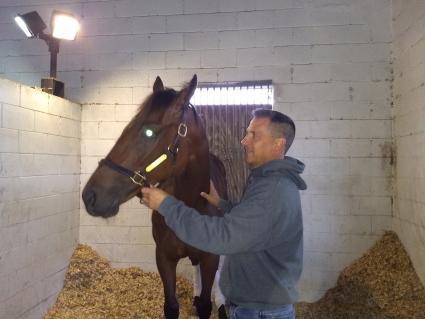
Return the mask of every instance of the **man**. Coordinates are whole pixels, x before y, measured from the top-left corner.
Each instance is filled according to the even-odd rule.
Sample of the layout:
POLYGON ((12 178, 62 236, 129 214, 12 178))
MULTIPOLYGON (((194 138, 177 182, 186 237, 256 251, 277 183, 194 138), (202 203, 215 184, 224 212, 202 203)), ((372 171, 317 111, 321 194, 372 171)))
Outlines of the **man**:
POLYGON ((235 319, 273 318, 288 319, 295 318, 293 305, 298 296, 295 286, 301 274, 303 251, 303 236, 302 215, 299 191, 306 189, 306 184, 299 175, 303 172, 304 164, 297 160, 285 155, 292 143, 295 135, 295 125, 289 117, 277 111, 260 109, 253 112, 253 117, 246 131, 246 135, 241 142, 245 149, 246 161, 251 170, 246 187, 239 203, 233 203, 219 199, 212 189, 211 194, 200 193, 212 204, 225 211, 224 217, 215 217, 200 215, 193 209, 158 188, 142 188, 144 203, 164 216, 165 221, 181 240, 202 250, 226 256, 221 275, 220 286, 230 305, 230 318, 235 319))

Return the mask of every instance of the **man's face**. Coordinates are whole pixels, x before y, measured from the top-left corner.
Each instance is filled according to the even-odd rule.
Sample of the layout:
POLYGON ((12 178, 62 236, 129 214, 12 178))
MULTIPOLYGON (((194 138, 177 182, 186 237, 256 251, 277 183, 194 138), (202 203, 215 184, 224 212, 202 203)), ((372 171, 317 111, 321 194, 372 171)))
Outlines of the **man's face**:
POLYGON ((253 118, 246 130, 246 134, 241 143, 245 149, 245 159, 250 168, 255 168, 260 166, 271 160, 281 158, 281 150, 278 146, 279 140, 273 137, 269 128, 270 120, 269 118, 253 118))

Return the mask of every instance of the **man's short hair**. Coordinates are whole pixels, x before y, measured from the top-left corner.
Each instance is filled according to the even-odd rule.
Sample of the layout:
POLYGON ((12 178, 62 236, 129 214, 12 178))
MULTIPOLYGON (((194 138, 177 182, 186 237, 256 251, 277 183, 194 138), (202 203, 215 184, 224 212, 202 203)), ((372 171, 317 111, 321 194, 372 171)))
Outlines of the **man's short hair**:
POLYGON ((292 119, 286 115, 280 112, 274 110, 266 109, 256 109, 252 112, 253 118, 269 118, 271 123, 270 127, 272 135, 274 138, 284 137, 286 141, 285 153, 288 151, 294 139, 296 130, 295 125, 292 119))

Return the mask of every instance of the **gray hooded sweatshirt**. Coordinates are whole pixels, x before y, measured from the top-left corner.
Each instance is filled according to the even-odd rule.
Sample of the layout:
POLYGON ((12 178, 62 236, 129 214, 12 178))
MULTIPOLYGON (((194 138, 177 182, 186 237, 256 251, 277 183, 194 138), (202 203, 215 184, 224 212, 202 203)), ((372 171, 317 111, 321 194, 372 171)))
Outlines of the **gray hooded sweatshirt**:
POLYGON ((295 286, 301 274, 303 258, 303 233, 302 214, 299 190, 306 190, 306 184, 300 176, 304 169, 304 163, 287 156, 281 160, 274 160, 252 170, 240 202, 220 201, 220 208, 226 213, 223 218, 203 215, 171 196, 165 198, 158 210, 164 217, 167 224, 181 240, 201 250, 226 256, 220 279, 220 287, 227 300, 240 306, 265 310, 273 309, 296 301, 298 296, 295 286))

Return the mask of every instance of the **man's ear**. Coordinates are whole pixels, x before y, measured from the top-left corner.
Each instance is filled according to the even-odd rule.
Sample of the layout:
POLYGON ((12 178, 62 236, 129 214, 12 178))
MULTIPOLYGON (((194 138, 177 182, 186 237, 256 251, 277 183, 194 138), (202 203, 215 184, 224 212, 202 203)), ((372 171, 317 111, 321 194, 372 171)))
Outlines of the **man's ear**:
POLYGON ((279 137, 281 138, 276 138, 274 144, 274 151, 278 154, 283 155, 285 153, 286 147, 286 139, 283 137, 279 137))

